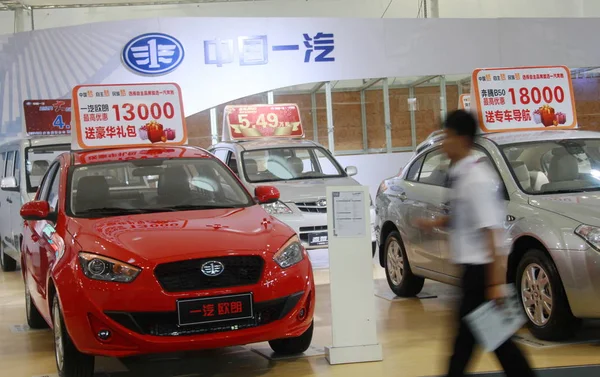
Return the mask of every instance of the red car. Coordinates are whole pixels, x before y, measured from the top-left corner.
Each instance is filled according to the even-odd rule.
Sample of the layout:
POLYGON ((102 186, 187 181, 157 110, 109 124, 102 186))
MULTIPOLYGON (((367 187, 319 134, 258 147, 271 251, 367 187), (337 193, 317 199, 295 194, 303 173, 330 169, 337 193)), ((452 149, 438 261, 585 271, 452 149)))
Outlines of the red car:
POLYGON ((279 192, 271 186, 258 187, 253 197, 226 166, 205 150, 191 147, 157 147, 64 153, 52 164, 43 180, 35 200, 24 205, 20 212, 25 221, 22 246, 22 270, 25 283, 27 319, 32 329, 50 325, 54 332, 57 368, 61 377, 93 376, 94 355, 115 357, 222 347, 268 341, 274 351, 283 354, 303 353, 312 340, 315 296, 312 268, 306 252, 292 229, 266 213, 260 205, 278 200, 279 192))

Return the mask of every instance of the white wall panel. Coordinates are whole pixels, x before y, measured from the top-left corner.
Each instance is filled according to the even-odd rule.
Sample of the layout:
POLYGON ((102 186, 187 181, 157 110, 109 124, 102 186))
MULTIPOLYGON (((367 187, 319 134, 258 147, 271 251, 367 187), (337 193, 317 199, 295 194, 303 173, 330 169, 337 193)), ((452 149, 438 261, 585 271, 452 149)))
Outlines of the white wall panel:
POLYGON ((14 12, 10 11, 0 11, 0 35, 2 34, 6 34, 13 33, 14 31, 14 12))

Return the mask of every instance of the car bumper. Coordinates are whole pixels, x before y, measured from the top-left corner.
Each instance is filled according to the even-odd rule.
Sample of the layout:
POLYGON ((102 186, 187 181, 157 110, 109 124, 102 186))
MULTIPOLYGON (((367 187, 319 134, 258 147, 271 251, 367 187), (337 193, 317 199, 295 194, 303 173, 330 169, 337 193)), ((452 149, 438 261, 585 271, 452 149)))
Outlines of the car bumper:
POLYGON ((555 250, 551 252, 553 260, 559 271, 569 302, 572 311, 575 316, 579 318, 600 318, 600 252, 588 246, 578 250, 555 250))
MULTIPOLYGON (((279 220, 285 223, 293 229, 298 235, 304 247, 309 250, 316 249, 323 249, 328 247, 328 243, 327 241, 316 244, 311 244, 309 239, 313 236, 327 233, 327 213, 302 213, 302 212, 289 215, 275 215, 279 220)), ((370 214, 371 241, 374 249, 376 243, 375 220, 375 210, 371 207, 370 214)))
POLYGON ((131 284, 119 284, 94 281, 86 278, 78 268, 60 273, 74 278, 59 277, 57 281, 63 281, 57 288, 64 315, 65 325, 75 345, 81 352, 97 356, 122 357, 145 354, 185 351, 241 345, 299 336, 309 328, 314 314, 315 295, 312 268, 309 262, 305 261, 288 269, 276 271, 265 268, 261 281, 257 285, 250 286, 181 293, 168 293, 163 291, 151 272, 141 275, 131 284), (220 323, 216 325, 178 326, 176 303, 180 299, 220 296, 252 292, 254 304, 254 318, 242 322, 220 323), (109 330, 112 336, 104 342, 96 335, 102 330, 109 330))

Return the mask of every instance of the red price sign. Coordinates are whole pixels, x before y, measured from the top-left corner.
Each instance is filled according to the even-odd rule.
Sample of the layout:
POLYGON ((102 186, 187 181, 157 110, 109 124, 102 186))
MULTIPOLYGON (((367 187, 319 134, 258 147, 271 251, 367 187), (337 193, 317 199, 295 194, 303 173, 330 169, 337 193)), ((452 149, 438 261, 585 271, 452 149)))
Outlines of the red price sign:
POLYGON ((51 135, 67 135, 71 134, 71 100, 68 99, 64 100, 27 100, 23 103, 26 132, 30 135, 44 136, 51 135))
POLYGON ((479 69, 473 72, 473 93, 481 127, 484 132, 519 131, 528 131, 552 128, 568 129, 577 127, 577 122, 572 83, 569 68, 562 66, 549 66, 547 67, 530 67, 479 69))
POLYGON ((304 134, 298 106, 294 104, 277 104, 273 105, 244 105, 234 106, 230 105, 225 108, 224 125, 224 134, 227 135, 232 139, 254 139, 270 137, 288 137, 302 138, 304 134))
POLYGON ((75 120, 75 131, 76 137, 73 143, 73 149, 80 149, 122 147, 157 145, 182 145, 187 143, 187 134, 180 87, 172 82, 171 83, 139 84, 79 86, 73 89, 73 104, 75 120))

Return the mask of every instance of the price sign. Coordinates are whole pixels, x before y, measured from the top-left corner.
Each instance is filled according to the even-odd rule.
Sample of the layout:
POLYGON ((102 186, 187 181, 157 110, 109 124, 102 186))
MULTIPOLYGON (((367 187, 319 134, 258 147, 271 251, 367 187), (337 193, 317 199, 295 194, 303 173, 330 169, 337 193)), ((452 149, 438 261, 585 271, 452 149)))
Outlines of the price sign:
POLYGON ((459 108, 468 111, 470 111, 471 107, 470 100, 471 100, 471 96, 468 94, 463 94, 460 96, 459 103, 459 108))
POLYGON ((71 134, 71 99, 61 100, 27 100, 23 102, 26 133, 32 136, 65 135, 71 134))
POLYGON ((473 93, 476 101, 475 106, 479 114, 480 126, 484 132, 495 132, 520 130, 561 129, 577 128, 577 122, 572 83, 569 68, 562 66, 549 66, 547 67, 533 67, 478 69, 473 72, 472 81, 473 93))
POLYGON ((73 88, 73 104, 75 124, 74 132, 73 149, 84 149, 160 145, 182 145, 187 143, 187 134, 180 87, 174 83, 153 83, 151 84, 92 85, 84 85, 73 88))
POLYGON ((274 105, 246 105, 234 106, 230 105, 225 108, 224 125, 224 135, 228 135, 232 139, 253 139, 271 137, 291 137, 300 138, 304 137, 304 133, 302 125, 298 106, 294 104, 278 104, 274 105))

